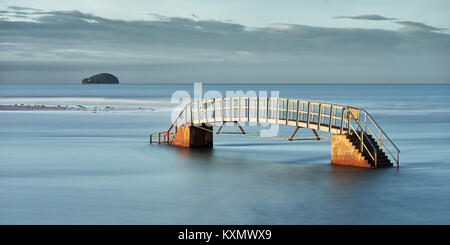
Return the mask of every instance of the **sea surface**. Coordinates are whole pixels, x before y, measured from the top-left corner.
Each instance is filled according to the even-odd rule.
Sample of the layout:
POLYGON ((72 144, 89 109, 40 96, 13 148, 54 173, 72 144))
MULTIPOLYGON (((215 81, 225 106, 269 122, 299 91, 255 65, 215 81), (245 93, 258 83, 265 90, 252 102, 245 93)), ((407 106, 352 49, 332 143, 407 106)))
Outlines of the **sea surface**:
MULTIPOLYGON (((185 90, 193 96, 193 84, 153 84, 81 85, 0 85, 0 105, 17 105, 80 106, 91 108, 129 108, 124 110, 48 111, 0 111, 0 224, 450 224, 450 85, 303 85, 281 84, 203 84, 203 91, 216 90, 225 95, 225 91, 279 91, 279 97, 312 99, 352 105, 366 109, 400 149, 400 168, 368 169, 330 165, 330 139, 288 142, 290 141, 222 135, 214 135, 214 149, 187 149, 149 143, 149 134, 167 130, 170 125, 171 111, 178 103, 172 103, 170 98, 176 90, 185 90)), ((281 127, 280 135, 289 135, 293 128, 281 127)), ((299 130, 303 136, 312 136, 311 130, 299 130)), ((245 130, 258 132, 258 128, 245 126, 245 130)))

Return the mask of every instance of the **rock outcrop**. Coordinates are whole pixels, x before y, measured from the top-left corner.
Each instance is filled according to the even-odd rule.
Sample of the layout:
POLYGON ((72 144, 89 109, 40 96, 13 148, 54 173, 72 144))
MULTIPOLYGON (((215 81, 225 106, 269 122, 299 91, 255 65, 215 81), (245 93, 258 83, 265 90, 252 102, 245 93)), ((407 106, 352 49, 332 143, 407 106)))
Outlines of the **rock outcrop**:
POLYGON ((100 73, 102 74, 97 74, 89 78, 86 78, 82 80, 82 84, 119 84, 119 81, 117 77, 111 74, 107 73, 100 73))

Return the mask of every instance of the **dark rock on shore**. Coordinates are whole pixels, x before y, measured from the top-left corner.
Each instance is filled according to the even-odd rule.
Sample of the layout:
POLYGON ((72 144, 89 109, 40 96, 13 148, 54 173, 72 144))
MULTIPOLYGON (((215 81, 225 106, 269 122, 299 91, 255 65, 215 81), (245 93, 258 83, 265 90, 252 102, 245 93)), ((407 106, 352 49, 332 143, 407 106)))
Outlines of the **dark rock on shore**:
POLYGON ((107 73, 100 73, 102 74, 97 74, 89 78, 86 78, 82 80, 82 84, 119 84, 119 81, 117 77, 111 74, 107 73))

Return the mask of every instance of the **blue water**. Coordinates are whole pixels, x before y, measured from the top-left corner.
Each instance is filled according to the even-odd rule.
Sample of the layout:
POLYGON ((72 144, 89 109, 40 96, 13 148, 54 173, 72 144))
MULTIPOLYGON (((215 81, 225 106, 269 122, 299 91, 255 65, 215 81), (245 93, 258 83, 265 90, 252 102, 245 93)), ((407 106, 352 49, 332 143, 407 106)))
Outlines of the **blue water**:
MULTIPOLYGON (((330 140, 294 142, 233 136, 214 135, 214 148, 210 150, 176 148, 165 145, 148 145, 148 134, 166 130, 170 124, 170 109, 177 104, 170 104, 170 97, 174 91, 184 89, 193 94, 193 84, 122 85, 0 85, 0 104, 8 100, 34 104, 45 103, 50 98, 64 106, 70 98, 84 98, 79 103, 97 103, 97 98, 107 98, 103 103, 145 104, 154 107, 156 111, 114 111, 106 112, 60 111, 0 111, 0 224, 450 224, 450 106, 450 85, 229 85, 203 85, 203 91, 218 90, 224 94, 228 90, 280 91, 280 97, 315 99, 363 107, 370 113, 400 149, 400 168, 366 169, 330 165, 330 140)), ((293 128, 282 128, 280 134, 288 135, 293 128)), ((311 132, 305 129, 301 134, 311 136, 311 132)))

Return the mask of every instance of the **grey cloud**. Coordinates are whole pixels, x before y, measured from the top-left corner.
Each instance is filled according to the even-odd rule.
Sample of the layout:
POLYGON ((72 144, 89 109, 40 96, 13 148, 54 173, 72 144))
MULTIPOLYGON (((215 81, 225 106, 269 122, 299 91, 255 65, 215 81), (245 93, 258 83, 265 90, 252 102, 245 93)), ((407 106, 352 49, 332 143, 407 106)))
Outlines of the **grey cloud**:
POLYGON ((40 9, 25 7, 13 6, 9 6, 6 8, 13 10, 19 11, 24 10, 39 11, 40 11, 40 9))
POLYGON ((403 26, 402 30, 411 31, 438 31, 447 30, 444 28, 439 28, 427 25, 419 22, 405 21, 397 21, 396 23, 403 25, 403 26))
MULTIPOLYGON (((265 80, 277 77, 294 82, 295 77, 303 79, 313 79, 315 73, 324 80, 329 79, 334 74, 346 79, 360 79, 369 74, 376 77, 378 73, 386 72, 385 76, 398 77, 394 70, 408 71, 409 67, 415 67, 417 73, 421 67, 428 67, 427 71, 440 79, 450 75, 439 67, 448 63, 449 57, 446 52, 450 47, 450 39, 448 34, 429 31, 423 32, 411 32, 356 28, 329 28, 280 23, 261 28, 250 28, 240 24, 211 20, 200 20, 188 18, 172 17, 150 13, 156 20, 127 21, 104 18, 91 14, 73 10, 69 11, 35 11, 25 14, 30 17, 30 21, 10 21, 6 18, 0 20, 0 42, 10 45, 0 45, 0 83, 19 70, 37 70, 41 71, 58 70, 60 75, 66 70, 75 77, 71 81, 77 82, 76 71, 81 71, 111 68, 118 72, 122 71, 135 77, 142 73, 142 79, 150 77, 145 71, 151 71, 153 81, 168 79, 175 81, 207 78, 212 80, 216 79, 235 80, 244 79, 265 80), (325 77, 322 71, 334 71, 325 77), (134 75, 129 70, 140 70, 134 75)), ((421 76, 416 75, 408 75, 408 79, 421 76)))
POLYGON ((30 16, 35 14, 33 13, 22 11, 18 11, 2 10, 1 12, 0 10, 0 14, 7 16, 8 15, 15 15, 17 14, 19 15, 30 16))
POLYGON ((22 7, 13 6, 9 6, 8 8, 7 6, 7 10, 0 10, 0 15, 2 19, 6 19, 7 20, 12 17, 17 18, 26 19, 30 19, 40 11, 39 9, 22 7))
POLYGON ((169 18, 166 16, 154 13, 148 13, 148 15, 149 15, 156 18, 156 19, 161 20, 166 20, 169 18))
MULTIPOLYGON (((212 20, 197 20, 186 18, 161 16, 154 14, 159 19, 152 21, 128 21, 108 19, 74 10, 72 11, 62 11, 38 12, 29 14, 36 22, 12 22, 3 20, 0 24, 1 42, 29 42, 36 46, 52 46, 55 42, 63 48, 73 45, 85 48, 94 48, 98 46, 106 48, 135 49, 156 46, 175 48, 200 49, 226 51, 246 50, 255 53, 312 53, 319 52, 332 54, 341 53, 367 53, 390 52, 398 46, 406 43, 411 44, 424 41, 432 43, 438 48, 443 45, 436 37, 440 35, 443 39, 448 39, 448 34, 442 34, 415 36, 414 39, 394 31, 370 29, 340 28, 327 28, 290 24, 277 24, 264 28, 254 28, 250 30, 243 25, 212 20)), ((411 22, 399 22, 400 24, 417 27, 429 30, 437 30, 439 29, 411 22)))
POLYGON ((349 16, 337 16, 332 18, 341 19, 343 18, 348 19, 365 20, 396 20, 396 18, 390 18, 374 14, 370 14, 368 15, 349 16))

